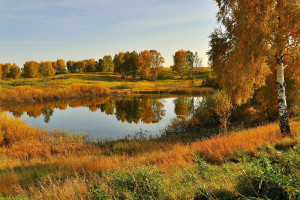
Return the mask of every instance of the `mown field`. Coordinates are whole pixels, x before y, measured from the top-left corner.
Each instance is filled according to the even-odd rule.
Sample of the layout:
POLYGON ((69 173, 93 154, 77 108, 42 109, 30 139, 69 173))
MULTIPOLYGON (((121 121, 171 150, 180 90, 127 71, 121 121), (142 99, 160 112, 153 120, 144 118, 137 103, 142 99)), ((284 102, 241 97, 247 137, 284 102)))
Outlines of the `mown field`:
POLYGON ((228 135, 199 140, 182 141, 180 137, 163 137, 146 140, 139 136, 113 141, 90 141, 81 135, 74 135, 60 131, 49 131, 31 127, 24 122, 9 117, 1 113, 0 118, 1 135, 0 140, 0 193, 3 199, 219 199, 242 199, 253 198, 286 199, 295 199, 299 198, 300 153, 299 139, 300 129, 300 122, 296 120, 292 122, 293 137, 282 138, 277 123, 267 125, 251 129, 233 132, 228 135))

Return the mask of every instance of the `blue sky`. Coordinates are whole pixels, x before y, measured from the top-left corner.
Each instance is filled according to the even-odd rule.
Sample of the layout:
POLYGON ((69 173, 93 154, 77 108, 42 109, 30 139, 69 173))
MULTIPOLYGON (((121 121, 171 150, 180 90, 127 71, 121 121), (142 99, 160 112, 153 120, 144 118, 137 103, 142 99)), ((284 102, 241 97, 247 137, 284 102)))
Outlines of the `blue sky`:
POLYGON ((21 68, 26 60, 49 61, 58 59, 71 60, 79 60, 93 58, 97 60, 105 55, 113 55, 121 51, 134 50, 139 51, 147 49, 155 49, 162 53, 166 61, 165 66, 168 67, 173 64, 172 56, 177 50, 182 49, 196 51, 204 58, 204 65, 207 65, 207 58, 205 54, 208 48, 209 35, 217 25, 215 15, 217 11, 217 7, 212 0, 0 0, 0 63, 12 62, 17 63, 21 68))

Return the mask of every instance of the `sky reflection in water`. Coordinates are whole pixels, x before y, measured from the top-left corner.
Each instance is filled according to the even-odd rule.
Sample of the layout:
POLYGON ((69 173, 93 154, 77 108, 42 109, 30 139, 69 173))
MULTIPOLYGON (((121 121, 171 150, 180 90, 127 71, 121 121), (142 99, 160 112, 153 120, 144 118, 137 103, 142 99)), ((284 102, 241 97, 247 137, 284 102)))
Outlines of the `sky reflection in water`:
POLYGON ((202 97, 190 97, 184 96, 176 97, 172 96, 144 95, 142 96, 114 97, 101 97, 90 99, 74 99, 35 104, 30 104, 7 106, 2 107, 3 110, 8 111, 11 116, 17 117, 31 125, 49 129, 71 130, 74 133, 83 133, 95 138, 120 138, 129 134, 133 134, 142 130, 146 134, 156 135, 169 124, 173 118, 180 117, 188 117, 192 114, 195 107, 202 99, 202 97))

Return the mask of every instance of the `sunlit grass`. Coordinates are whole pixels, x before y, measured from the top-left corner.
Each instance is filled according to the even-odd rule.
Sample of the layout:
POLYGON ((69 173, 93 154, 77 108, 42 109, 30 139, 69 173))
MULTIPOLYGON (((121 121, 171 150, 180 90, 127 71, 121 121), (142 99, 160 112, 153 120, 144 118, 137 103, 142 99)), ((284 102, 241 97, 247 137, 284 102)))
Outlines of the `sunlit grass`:
MULTIPOLYGON (((140 80, 138 77, 135 81, 130 78, 122 79, 120 75, 111 73, 89 73, 67 74, 55 75, 57 76, 46 78, 34 78, 18 79, 6 81, 2 81, 1 88, 2 92, 17 86, 30 86, 37 89, 43 89, 47 88, 51 85, 54 85, 59 88, 70 88, 74 84, 94 84, 101 85, 110 89, 122 89, 145 90, 156 90, 158 89, 163 90, 171 88, 176 88, 180 85, 181 88, 188 88, 193 86, 190 85, 191 81, 186 76, 184 79, 180 79, 179 74, 172 72, 170 68, 165 68, 162 72, 157 81, 153 82, 154 81, 140 80)), ((210 69, 203 68, 198 77, 195 81, 194 86, 198 87, 202 85, 203 78, 205 74, 209 73, 210 69)))
MULTIPOLYGON (((134 166, 138 165, 145 166, 155 166, 157 170, 166 175, 174 173, 174 169, 181 171, 187 169, 195 169, 199 164, 198 158, 211 163, 226 164, 227 161, 238 158, 239 153, 245 153, 255 156, 259 148, 267 143, 273 144, 278 147, 286 149, 297 145, 296 139, 282 138, 279 132, 278 124, 272 124, 251 129, 232 133, 226 136, 221 136, 197 142, 183 143, 179 140, 169 139, 159 139, 141 140, 137 139, 129 140, 119 140, 109 143, 98 145, 92 143, 86 144, 84 136, 78 136, 59 131, 49 131, 31 127, 24 122, 1 114, 0 119, 1 134, 0 147, 0 193, 5 194, 22 194, 22 190, 37 184, 40 181, 50 176, 52 179, 56 177, 68 177, 73 180, 74 173, 84 174, 110 170, 122 169, 127 170, 123 167, 129 165, 134 166)), ((231 179, 226 178, 227 173, 219 171, 214 171, 218 174, 216 181, 221 179, 228 182, 228 189, 232 188, 234 183, 234 177, 231 179)), ((299 122, 292 122, 292 130, 295 137, 298 137, 300 124, 299 122)), ((214 188, 222 187, 218 184, 213 185, 212 181, 207 184, 214 188)), ((37 186, 33 191, 45 193, 40 190, 37 186)), ((164 184, 167 185, 171 177, 167 177, 164 184)), ((177 193, 173 190, 175 196, 184 194, 184 192, 177 193)), ((75 186, 70 184, 68 189, 73 190, 75 186)), ((47 187, 54 187, 54 185, 48 185, 47 187)), ((47 188, 51 191, 55 188, 47 188)), ((84 191, 87 186, 83 186, 84 191)), ((175 176, 183 176, 179 174, 175 176)))

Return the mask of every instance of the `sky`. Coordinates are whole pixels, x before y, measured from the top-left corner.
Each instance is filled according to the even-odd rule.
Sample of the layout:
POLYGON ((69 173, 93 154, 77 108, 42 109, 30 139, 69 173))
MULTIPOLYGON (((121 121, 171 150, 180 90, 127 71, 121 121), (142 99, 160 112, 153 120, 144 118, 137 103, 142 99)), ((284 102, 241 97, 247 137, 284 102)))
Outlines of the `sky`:
POLYGON ((209 35, 217 25, 216 20, 217 5, 211 0, 0 0, 0 63, 15 63, 21 67, 28 60, 45 61, 54 61, 58 59, 71 60, 80 60, 92 58, 96 60, 106 55, 114 55, 121 51, 138 51, 154 49, 159 51, 165 59, 165 68, 173 65, 173 56, 176 51, 182 49, 198 52, 199 56, 203 58, 203 65, 207 67, 207 58, 206 53, 208 49, 209 35))

